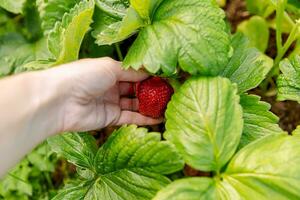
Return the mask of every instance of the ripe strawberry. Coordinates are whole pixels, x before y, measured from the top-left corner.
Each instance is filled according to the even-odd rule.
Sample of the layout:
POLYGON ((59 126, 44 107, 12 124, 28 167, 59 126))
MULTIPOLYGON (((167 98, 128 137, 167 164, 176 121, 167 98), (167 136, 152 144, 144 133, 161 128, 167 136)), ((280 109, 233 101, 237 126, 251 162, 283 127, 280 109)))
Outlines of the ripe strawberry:
POLYGON ((154 118, 158 118, 162 116, 164 116, 163 115, 174 91, 173 89, 168 82, 163 79, 159 77, 151 77, 141 82, 136 84, 136 95, 139 101, 139 112, 144 115, 147 116, 154 118))

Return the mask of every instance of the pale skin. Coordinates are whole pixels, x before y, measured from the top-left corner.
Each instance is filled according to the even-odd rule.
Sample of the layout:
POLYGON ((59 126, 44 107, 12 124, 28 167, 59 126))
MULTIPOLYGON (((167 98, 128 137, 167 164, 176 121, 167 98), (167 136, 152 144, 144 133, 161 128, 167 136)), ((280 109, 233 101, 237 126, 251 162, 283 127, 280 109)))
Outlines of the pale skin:
POLYGON ((48 137, 62 132, 71 131, 84 131, 100 129, 107 126, 127 124, 148 125, 159 124, 163 119, 153 119, 142 115, 137 112, 138 108, 138 100, 126 97, 133 82, 141 81, 149 76, 144 72, 131 70, 122 70, 121 63, 108 58, 100 58, 98 59, 86 59, 56 67, 48 70, 26 73, 6 78, 0 80, 0 171, 0 177, 6 174, 20 159, 48 137))

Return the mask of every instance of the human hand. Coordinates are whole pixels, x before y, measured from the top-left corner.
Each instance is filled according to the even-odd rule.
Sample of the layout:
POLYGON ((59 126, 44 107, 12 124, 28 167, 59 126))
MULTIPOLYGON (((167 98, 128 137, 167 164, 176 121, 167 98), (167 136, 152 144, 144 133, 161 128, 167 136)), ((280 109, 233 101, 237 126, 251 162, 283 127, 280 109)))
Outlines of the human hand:
POLYGON ((98 59, 86 59, 75 62, 47 70, 43 72, 45 77, 53 77, 54 82, 59 82, 57 96, 52 98, 56 100, 55 105, 58 107, 57 120, 58 131, 84 131, 97 129, 112 125, 132 124, 143 125, 149 125, 161 123, 162 119, 154 119, 144 116, 137 112, 138 108, 138 99, 127 98, 128 93, 133 86, 133 82, 140 81, 147 78, 147 74, 141 71, 125 70, 121 70, 121 63, 108 58, 102 58, 98 59))

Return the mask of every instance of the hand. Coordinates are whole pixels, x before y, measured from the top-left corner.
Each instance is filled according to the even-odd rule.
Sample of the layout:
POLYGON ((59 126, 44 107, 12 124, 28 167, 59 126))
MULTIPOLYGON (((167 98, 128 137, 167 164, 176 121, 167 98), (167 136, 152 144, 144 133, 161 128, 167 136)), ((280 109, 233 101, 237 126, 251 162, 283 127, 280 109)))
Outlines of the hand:
POLYGON ((142 71, 126 70, 121 70, 121 63, 108 58, 102 58, 98 59, 86 59, 44 71, 45 76, 55 77, 55 80, 61 80, 59 91, 56 95, 63 97, 56 103, 59 107, 58 120, 59 131, 84 131, 97 129, 112 125, 132 124, 143 125, 149 125, 161 123, 162 119, 153 119, 142 115, 137 112, 138 108, 138 100, 125 97, 133 86, 133 82, 140 81, 148 77, 148 75, 142 71))

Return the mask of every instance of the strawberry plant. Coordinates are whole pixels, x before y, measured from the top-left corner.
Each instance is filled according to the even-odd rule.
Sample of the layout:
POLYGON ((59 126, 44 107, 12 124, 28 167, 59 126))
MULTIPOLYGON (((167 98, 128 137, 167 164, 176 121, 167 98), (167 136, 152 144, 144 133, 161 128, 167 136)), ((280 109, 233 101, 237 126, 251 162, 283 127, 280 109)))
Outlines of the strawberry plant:
MULTIPOLYGON (((29 0, 10 1, 0 0, 0 55, 0 77, 25 71, 45 69, 76 60, 80 58, 110 56, 123 62, 124 69, 145 70, 153 76, 135 85, 131 92, 139 99, 139 113, 156 118, 165 117, 164 123, 156 127, 138 127, 134 125, 124 125, 107 134, 108 138, 98 140, 104 132, 94 134, 84 133, 65 133, 48 139, 48 144, 53 151, 73 164, 77 173, 61 187, 54 199, 98 199, 113 200, 152 199, 156 200, 215 199, 260 199, 280 199, 287 200, 300 198, 300 135, 300 127, 288 133, 279 126, 279 117, 270 111, 271 105, 261 99, 256 90, 263 90, 263 97, 274 93, 276 81, 278 100, 291 100, 300 102, 300 83, 299 30, 300 5, 296 1, 288 0, 246 0, 245 5, 251 15, 235 27, 228 22, 224 11, 218 5, 224 6, 227 1, 199 0, 29 0), (194 178, 187 172, 187 168, 194 170, 199 176, 194 178), (272 37, 274 41, 275 54, 269 53, 272 37)), ((5 180, 0 185, 0 194, 11 195, 9 188, 3 191, 5 180)), ((27 185, 22 192, 29 196, 31 187, 27 185)), ((232 1, 228 1, 227 14, 232 1)), ((18 192, 13 198, 20 197, 18 192)))

